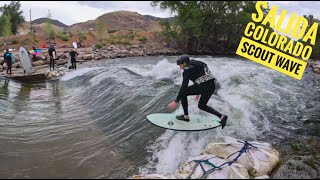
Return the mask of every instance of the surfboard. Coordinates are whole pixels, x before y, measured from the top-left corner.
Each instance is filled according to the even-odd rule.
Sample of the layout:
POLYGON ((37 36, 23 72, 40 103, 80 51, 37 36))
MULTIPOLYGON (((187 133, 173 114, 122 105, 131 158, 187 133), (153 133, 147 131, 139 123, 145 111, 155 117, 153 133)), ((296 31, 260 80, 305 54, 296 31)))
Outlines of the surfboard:
POLYGON ((19 56, 21 64, 26 74, 31 74, 32 72, 32 66, 30 58, 28 53, 25 48, 21 47, 20 46, 19 52, 19 56))
POLYGON ((77 48, 77 44, 78 43, 74 42, 72 44, 74 48, 77 48))
POLYGON ((148 121, 157 126, 162 128, 179 131, 199 131, 212 129, 221 126, 219 117, 213 116, 193 115, 189 115, 190 121, 188 122, 177 120, 175 114, 163 113, 154 113, 156 114, 151 114, 147 116, 148 121))
POLYGON ((17 61, 17 59, 15 55, 13 54, 11 54, 12 60, 12 64, 16 63, 17 61))
POLYGON ((54 61, 56 58, 56 51, 54 51, 52 52, 53 56, 54 61))

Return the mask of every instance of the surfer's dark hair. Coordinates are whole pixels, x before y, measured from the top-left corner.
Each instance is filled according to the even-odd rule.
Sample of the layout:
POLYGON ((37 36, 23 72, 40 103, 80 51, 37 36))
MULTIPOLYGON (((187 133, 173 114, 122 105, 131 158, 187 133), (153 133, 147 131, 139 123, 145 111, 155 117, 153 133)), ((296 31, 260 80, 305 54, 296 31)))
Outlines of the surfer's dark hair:
POLYGON ((189 64, 190 63, 190 59, 188 55, 184 54, 180 56, 177 60, 177 65, 184 64, 184 63, 189 64))

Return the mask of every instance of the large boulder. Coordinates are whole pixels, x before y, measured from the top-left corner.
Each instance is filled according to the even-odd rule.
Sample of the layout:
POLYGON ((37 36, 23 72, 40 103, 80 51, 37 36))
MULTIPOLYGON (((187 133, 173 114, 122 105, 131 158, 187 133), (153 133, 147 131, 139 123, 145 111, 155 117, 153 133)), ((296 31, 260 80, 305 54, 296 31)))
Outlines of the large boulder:
POLYGON ((5 70, 8 68, 7 63, 4 63, 2 67, 4 71, 5 70))
POLYGON ((320 74, 320 68, 314 68, 313 71, 315 73, 320 74))
POLYGON ((21 68, 22 66, 20 62, 18 62, 14 64, 13 63, 12 68, 21 68))
POLYGON ((312 157, 306 156, 296 156, 292 157, 283 164, 273 176, 272 178, 275 179, 318 179, 320 176, 319 172, 320 168, 317 164, 316 160, 312 157))
POLYGON ((32 62, 32 65, 35 66, 39 66, 44 64, 44 61, 40 60, 38 61, 32 62))
POLYGON ((86 54, 82 56, 82 59, 85 60, 92 60, 93 59, 92 54, 86 54))

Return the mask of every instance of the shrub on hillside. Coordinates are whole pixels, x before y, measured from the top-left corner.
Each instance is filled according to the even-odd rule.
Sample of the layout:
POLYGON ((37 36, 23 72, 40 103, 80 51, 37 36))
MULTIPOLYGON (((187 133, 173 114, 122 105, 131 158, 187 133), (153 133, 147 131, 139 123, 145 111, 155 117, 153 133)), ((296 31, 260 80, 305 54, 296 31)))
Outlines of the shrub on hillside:
POLYGON ((19 41, 17 39, 13 39, 12 41, 11 39, 11 44, 18 44, 19 41))
POLYGON ((139 37, 138 40, 143 43, 145 43, 147 40, 147 38, 145 37, 139 37))
POLYGON ((92 31, 89 31, 88 34, 89 35, 92 37, 96 37, 95 36, 92 31))
POLYGON ((113 30, 108 30, 108 33, 113 33, 119 31, 115 29, 111 29, 113 30))
POLYGON ((98 43, 94 46, 98 49, 102 49, 101 48, 107 45, 103 42, 96 42, 98 43))
POLYGON ((71 37, 75 36, 74 35, 72 32, 68 32, 68 36, 71 37))
POLYGON ((64 32, 60 32, 57 34, 57 38, 58 38, 64 41, 68 41, 69 39, 68 35, 64 32))

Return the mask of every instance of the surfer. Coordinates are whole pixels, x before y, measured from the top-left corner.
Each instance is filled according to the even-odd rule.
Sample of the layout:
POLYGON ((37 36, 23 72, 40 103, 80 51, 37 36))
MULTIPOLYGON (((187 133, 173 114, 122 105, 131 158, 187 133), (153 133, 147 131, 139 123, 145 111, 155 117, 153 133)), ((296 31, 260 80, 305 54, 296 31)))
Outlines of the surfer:
POLYGON ((175 101, 171 102, 168 106, 171 110, 176 109, 180 100, 184 111, 184 115, 176 116, 176 119, 184 121, 189 122, 188 109, 188 105, 187 96, 192 95, 197 95, 196 98, 199 102, 198 107, 202 110, 215 115, 221 119, 220 123, 223 129, 226 123, 228 116, 220 113, 211 107, 207 105, 207 104, 215 89, 215 82, 214 84, 215 79, 208 68, 207 64, 203 62, 195 60, 190 60, 188 55, 185 54, 180 56, 177 60, 177 65, 179 65, 180 69, 184 70, 183 75, 183 80, 182 85, 178 94, 175 101), (189 80, 194 81, 194 85, 188 86, 189 80), (200 100, 198 99, 200 95, 200 100))
POLYGON ((71 58, 72 68, 72 69, 76 70, 76 61, 75 57, 78 55, 80 55, 74 50, 76 49, 71 49, 73 50, 69 53, 71 58))
POLYGON ((12 74, 12 55, 9 51, 9 49, 6 49, 6 51, 4 55, 4 58, 6 62, 8 67, 6 73, 8 74, 9 70, 11 72, 9 74, 12 74))
POLYGON ((54 63, 53 52, 57 53, 56 52, 56 51, 53 45, 54 44, 51 44, 48 50, 48 51, 50 58, 50 63, 49 68, 50 66, 50 72, 51 70, 51 66, 54 71, 54 63))

